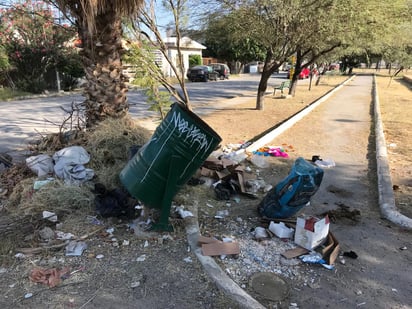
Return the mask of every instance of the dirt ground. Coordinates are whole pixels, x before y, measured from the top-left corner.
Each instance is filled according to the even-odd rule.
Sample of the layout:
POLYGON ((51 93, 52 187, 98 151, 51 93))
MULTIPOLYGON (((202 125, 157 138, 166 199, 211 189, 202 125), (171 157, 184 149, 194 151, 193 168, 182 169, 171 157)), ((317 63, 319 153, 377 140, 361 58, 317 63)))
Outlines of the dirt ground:
MULTIPOLYGON (((207 308, 238 308, 237 304, 229 299, 210 281, 188 245, 184 229, 184 222, 176 213, 172 212, 174 231, 169 233, 142 232, 132 228, 130 220, 110 219, 92 220, 88 217, 77 217, 77 225, 61 222, 66 233, 76 231, 77 237, 84 234, 88 249, 79 257, 66 257, 63 247, 41 250, 39 254, 16 255, 19 251, 3 252, 0 270, 0 287, 3 292, 0 301, 1 308, 207 308), (67 266, 70 270, 54 288, 34 281, 28 278, 34 269, 62 269, 67 266)), ((268 308, 387 308, 408 309, 412 301, 410 285, 403 290, 394 286, 397 279, 405 278, 402 268, 405 272, 412 259, 410 233, 380 219, 378 209, 364 211, 360 220, 338 217, 333 227, 341 237, 342 251, 357 247, 364 257, 354 260, 347 258, 338 260, 336 270, 332 271, 311 265, 288 264, 283 260, 279 260, 272 271, 285 278, 289 288, 288 296, 277 302, 267 300, 256 294, 247 282, 240 282, 241 286, 268 308), (394 257, 399 257, 399 265, 393 265, 394 257), (374 251, 374 256, 368 256, 367 251, 374 251), (345 235, 345 229, 352 230, 345 235)), ((266 97, 264 111, 253 111, 255 100, 202 118, 217 131, 223 139, 222 145, 242 143, 251 139, 302 109, 324 93, 330 90, 346 77, 327 76, 319 85, 308 91, 308 85, 299 85, 296 97, 289 99, 266 97)), ((411 151, 412 99, 410 86, 398 80, 389 81, 386 77, 378 78, 379 93, 397 204, 404 214, 411 216, 411 159, 407 156, 411 151)), ((262 223, 255 206, 265 193, 258 192, 258 200, 242 197, 230 202, 217 200, 211 187, 203 186, 187 186, 175 197, 175 204, 186 206, 197 204, 199 208, 199 222, 201 233, 208 236, 228 237, 233 236, 239 239, 250 239, 250 230, 262 223), (230 209, 230 217, 217 221, 213 216, 217 211, 230 209)), ((291 166, 293 160, 270 158, 270 168, 260 169, 252 166, 253 171, 269 183, 284 178, 291 166)), ((243 267, 257 272, 266 270, 258 260, 247 265, 234 258, 225 263, 216 259, 235 280, 243 267)), ((289 144, 285 138, 284 147, 292 158, 300 155, 297 145, 289 144)), ((308 128, 292 131, 296 138, 304 140, 308 133, 308 128)), ((291 244, 271 240, 279 250, 289 248, 291 244)), ((322 138, 311 133, 310 140, 316 140, 322 138)), ((368 182, 372 186, 376 186, 372 176, 368 182)), ((376 203, 376 199, 364 203, 369 204, 376 203)), ((269 247, 270 242, 258 244, 269 247)), ((39 233, 41 226, 36 229, 35 236, 39 233)), ((375 164, 371 163, 371 175, 375 164)), ((278 259, 272 251, 273 260, 278 259)), ((27 243, 32 243, 28 234, 27 243)), ((55 230, 55 224, 48 225, 55 230)), ((251 246, 258 246, 255 240, 251 246)), ((94 215, 90 208, 89 216, 94 215)))

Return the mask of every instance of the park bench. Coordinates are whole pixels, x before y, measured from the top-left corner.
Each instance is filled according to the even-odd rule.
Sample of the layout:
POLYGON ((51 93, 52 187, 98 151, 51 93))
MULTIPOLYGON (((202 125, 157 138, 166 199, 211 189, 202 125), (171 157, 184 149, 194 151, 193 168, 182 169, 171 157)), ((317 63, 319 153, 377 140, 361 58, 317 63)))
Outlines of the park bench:
POLYGON ((288 80, 283 82, 278 86, 276 86, 274 87, 273 96, 275 96, 277 91, 280 90, 282 95, 284 93, 284 89, 289 89, 290 87, 290 80, 288 80))

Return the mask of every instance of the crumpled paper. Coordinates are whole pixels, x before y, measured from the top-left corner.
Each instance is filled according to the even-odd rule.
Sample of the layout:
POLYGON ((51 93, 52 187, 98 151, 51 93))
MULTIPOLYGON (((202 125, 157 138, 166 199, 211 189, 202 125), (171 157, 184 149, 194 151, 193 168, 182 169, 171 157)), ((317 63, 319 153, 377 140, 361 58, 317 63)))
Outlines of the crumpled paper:
POLYGON ((65 267, 61 269, 53 268, 51 269, 35 268, 32 270, 29 276, 30 280, 36 283, 41 283, 46 285, 50 287, 54 287, 60 284, 63 276, 68 275, 70 271, 69 267, 65 267))

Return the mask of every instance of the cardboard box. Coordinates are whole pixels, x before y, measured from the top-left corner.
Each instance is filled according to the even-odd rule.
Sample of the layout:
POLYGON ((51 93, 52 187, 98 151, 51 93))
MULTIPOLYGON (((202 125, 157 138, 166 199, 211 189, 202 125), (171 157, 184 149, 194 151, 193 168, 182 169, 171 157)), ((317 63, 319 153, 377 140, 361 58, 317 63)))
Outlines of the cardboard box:
POLYGON ((323 248, 321 250, 322 255, 324 260, 330 265, 334 265, 337 257, 339 255, 340 247, 339 243, 335 237, 331 232, 329 232, 323 248))
POLYGON ((296 228, 295 233, 294 242, 298 245, 308 250, 312 250, 324 243, 328 235, 329 231, 329 220, 328 216, 326 216, 322 219, 314 217, 297 218, 296 228))

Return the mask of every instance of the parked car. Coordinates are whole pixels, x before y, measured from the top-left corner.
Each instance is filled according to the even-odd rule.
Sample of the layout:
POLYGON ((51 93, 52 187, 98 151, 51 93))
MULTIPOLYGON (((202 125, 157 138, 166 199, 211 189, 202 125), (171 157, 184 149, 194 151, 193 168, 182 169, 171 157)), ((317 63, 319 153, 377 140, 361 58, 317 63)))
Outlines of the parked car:
POLYGON ((228 66, 226 64, 218 63, 213 63, 209 65, 213 68, 213 70, 218 72, 219 73, 219 77, 221 80, 225 79, 229 79, 230 74, 230 70, 228 66))
MULTIPOLYGON (((299 75, 299 79, 305 79, 310 77, 310 69, 308 68, 303 68, 300 73, 299 75)), ((287 72, 287 79, 290 79, 290 68, 287 72)))
POLYGON ((189 68, 187 74, 187 78, 192 82, 198 81, 202 81, 206 82, 210 80, 212 80, 217 81, 219 74, 218 72, 213 70, 212 66, 211 66, 200 65, 189 68))

